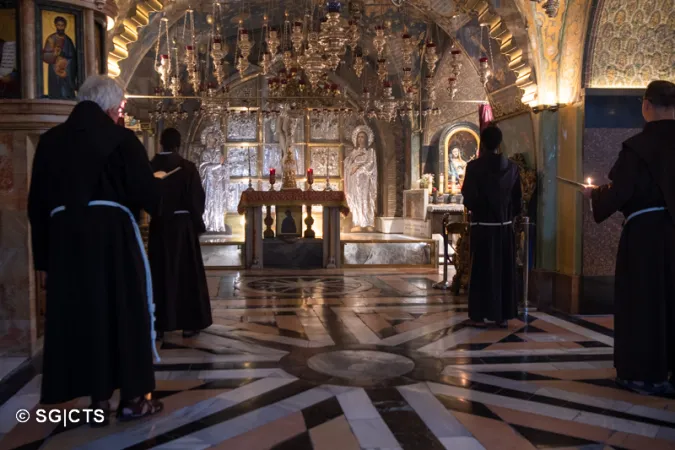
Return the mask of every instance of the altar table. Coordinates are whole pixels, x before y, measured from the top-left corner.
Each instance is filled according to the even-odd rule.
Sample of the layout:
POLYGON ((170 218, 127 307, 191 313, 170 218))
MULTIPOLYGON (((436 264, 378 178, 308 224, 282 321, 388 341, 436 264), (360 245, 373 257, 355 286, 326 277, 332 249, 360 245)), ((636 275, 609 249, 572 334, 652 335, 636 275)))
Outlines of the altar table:
POLYGON ((239 214, 245 215, 246 219, 245 232, 245 251, 244 262, 247 269, 263 269, 263 238, 274 238, 274 232, 271 228, 273 221, 271 214, 271 206, 275 206, 277 212, 288 206, 305 206, 307 213, 307 217, 304 221, 307 227, 303 234, 305 239, 312 239, 316 236, 312 228, 314 221, 311 215, 311 206, 323 206, 323 268, 337 268, 341 266, 340 244, 340 213, 346 216, 350 213, 344 191, 303 191, 299 189, 283 189, 278 191, 258 191, 252 190, 243 192, 237 209, 239 214), (267 214, 263 221, 262 207, 265 206, 267 214), (266 228, 263 232, 263 224, 266 228))

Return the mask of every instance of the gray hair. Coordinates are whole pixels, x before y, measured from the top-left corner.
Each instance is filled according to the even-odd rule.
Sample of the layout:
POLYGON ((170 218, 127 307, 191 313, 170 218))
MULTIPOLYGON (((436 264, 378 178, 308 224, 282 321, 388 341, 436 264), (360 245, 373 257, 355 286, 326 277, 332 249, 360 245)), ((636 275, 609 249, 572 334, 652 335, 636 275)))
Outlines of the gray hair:
POLYGON ((92 101, 98 104, 104 112, 112 109, 117 109, 121 104, 124 99, 124 92, 115 79, 102 75, 92 75, 87 78, 78 91, 78 98, 79 102, 86 101, 92 101))

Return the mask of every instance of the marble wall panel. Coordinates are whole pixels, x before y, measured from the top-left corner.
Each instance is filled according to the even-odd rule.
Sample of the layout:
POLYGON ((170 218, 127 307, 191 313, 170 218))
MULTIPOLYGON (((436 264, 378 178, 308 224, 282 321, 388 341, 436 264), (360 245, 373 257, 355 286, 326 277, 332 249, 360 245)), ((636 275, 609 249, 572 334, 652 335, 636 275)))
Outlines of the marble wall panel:
POLYGON ((0 191, 6 192, 12 190, 13 186, 13 158, 13 133, 0 133, 0 191))
POLYGON ((431 252, 431 245, 426 243, 355 243, 344 243, 344 263, 347 265, 427 265, 432 263, 431 252))
POLYGON ((29 248, 29 227, 26 209, 28 189, 28 159, 33 157, 27 154, 27 133, 22 131, 0 131, 0 349, 18 354, 30 354, 33 330, 31 295, 31 266, 29 248))
POLYGON ((497 123, 503 134, 503 142, 501 148, 504 154, 510 157, 517 153, 524 153, 528 165, 533 168, 535 167, 536 155, 536 149, 534 137, 533 123, 529 113, 525 113, 502 120, 497 123))
MULTIPOLYGON (((29 259, 28 250, 24 245, 24 248, 16 248, 0 247, 0 349, 8 349, 12 353, 24 354, 30 352, 31 338, 31 305, 29 299, 30 282, 29 277, 29 259)), ((4 217, 0 220, 4 221, 4 217)))

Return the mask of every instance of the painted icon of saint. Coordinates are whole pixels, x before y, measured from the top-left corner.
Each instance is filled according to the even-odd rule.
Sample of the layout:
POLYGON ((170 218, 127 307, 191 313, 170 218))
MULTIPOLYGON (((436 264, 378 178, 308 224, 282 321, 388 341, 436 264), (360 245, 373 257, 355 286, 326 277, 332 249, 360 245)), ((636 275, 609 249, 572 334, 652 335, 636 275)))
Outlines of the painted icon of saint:
POLYGON ((59 16, 54 19, 54 24, 56 32, 48 36, 43 47, 42 58, 43 62, 49 65, 48 69, 48 88, 47 93, 50 99, 74 99, 77 82, 77 54, 73 41, 66 33, 67 22, 64 17, 59 16))

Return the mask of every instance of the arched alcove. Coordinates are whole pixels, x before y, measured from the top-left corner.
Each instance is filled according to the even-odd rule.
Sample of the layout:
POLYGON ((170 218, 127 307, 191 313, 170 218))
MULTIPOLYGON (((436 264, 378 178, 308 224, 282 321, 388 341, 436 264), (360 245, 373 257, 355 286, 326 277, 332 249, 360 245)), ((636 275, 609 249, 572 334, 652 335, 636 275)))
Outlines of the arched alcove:
POLYGON ((438 140, 438 169, 436 175, 439 190, 442 194, 451 191, 450 185, 454 178, 455 186, 455 190, 460 190, 466 164, 477 156, 479 144, 479 128, 473 123, 464 121, 452 124, 443 129, 438 140), (454 149, 457 149, 458 155, 453 155, 454 149))

